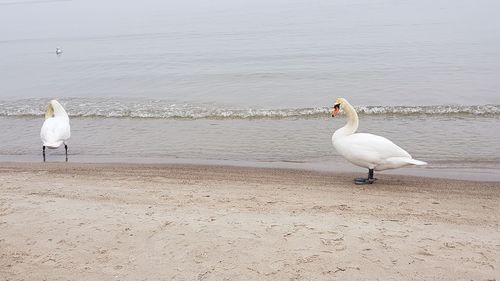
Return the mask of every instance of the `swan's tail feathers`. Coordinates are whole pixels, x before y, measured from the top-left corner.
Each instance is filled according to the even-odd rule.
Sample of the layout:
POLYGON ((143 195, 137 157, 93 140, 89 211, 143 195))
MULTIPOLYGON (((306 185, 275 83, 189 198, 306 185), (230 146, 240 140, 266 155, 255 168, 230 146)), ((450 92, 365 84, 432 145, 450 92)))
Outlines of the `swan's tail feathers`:
POLYGON ((405 158, 407 159, 404 159, 404 161, 410 164, 419 166, 423 165, 427 165, 427 162, 422 161, 414 159, 409 158, 405 158))
POLYGON ((423 165, 427 165, 427 163, 423 161, 413 159, 409 157, 392 157, 387 159, 386 158, 385 162, 380 164, 376 166, 375 170, 380 171, 390 169, 394 169, 403 167, 411 165, 416 165, 420 166, 423 165))

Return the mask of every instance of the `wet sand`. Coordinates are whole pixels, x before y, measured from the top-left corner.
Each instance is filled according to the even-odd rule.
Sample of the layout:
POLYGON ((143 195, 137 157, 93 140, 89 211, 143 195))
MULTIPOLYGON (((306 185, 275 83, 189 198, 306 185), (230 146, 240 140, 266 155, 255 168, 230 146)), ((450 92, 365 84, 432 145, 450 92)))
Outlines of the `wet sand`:
POLYGON ((58 164, 38 164, 2 163, 0 167, 0 280, 498 280, 500 273, 500 182, 473 182, 378 174, 377 184, 359 187, 352 184, 352 178, 360 175, 279 169, 181 165, 58 164))

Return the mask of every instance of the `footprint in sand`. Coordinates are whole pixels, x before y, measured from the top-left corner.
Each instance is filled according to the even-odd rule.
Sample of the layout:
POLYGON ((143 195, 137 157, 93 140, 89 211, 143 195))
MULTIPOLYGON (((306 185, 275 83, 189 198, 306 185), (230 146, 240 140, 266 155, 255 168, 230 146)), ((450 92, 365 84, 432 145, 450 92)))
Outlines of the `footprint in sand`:
POLYGON ((346 250, 347 246, 346 247, 344 239, 344 235, 343 233, 331 232, 331 234, 327 237, 321 237, 320 240, 323 246, 328 248, 329 249, 333 249, 336 251, 342 251, 346 250))

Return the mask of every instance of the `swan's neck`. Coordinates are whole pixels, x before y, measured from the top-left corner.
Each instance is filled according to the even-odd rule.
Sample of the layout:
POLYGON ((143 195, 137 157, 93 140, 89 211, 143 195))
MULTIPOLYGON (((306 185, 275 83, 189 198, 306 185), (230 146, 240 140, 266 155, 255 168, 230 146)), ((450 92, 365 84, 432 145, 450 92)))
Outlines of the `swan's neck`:
POLYGON ((357 114, 354 108, 348 102, 344 102, 343 105, 344 112, 346 113, 347 118, 347 122, 345 126, 335 131, 335 132, 332 138, 333 140, 337 139, 341 137, 350 135, 356 132, 357 129, 359 124, 359 119, 357 114))

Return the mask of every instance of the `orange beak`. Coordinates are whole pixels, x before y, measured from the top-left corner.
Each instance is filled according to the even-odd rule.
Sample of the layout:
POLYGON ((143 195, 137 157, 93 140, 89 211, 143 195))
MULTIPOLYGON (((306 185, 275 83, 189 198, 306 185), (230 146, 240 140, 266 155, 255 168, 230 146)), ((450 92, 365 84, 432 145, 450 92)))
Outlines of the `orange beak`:
POLYGON ((335 103, 334 108, 332 112, 332 117, 336 117, 339 114, 340 110, 340 104, 336 104, 335 103))

